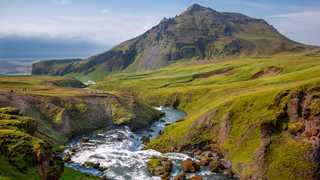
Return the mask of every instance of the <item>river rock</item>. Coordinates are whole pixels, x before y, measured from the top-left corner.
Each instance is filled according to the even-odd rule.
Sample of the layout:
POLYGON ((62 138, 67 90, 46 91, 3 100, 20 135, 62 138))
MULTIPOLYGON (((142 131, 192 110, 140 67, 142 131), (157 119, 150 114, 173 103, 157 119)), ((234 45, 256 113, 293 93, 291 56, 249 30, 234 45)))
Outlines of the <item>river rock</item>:
POLYGON ((69 150, 72 155, 74 155, 76 152, 77 151, 76 148, 72 147, 73 148, 69 148, 71 149, 69 150))
POLYGON ((234 175, 234 173, 229 169, 225 169, 224 171, 223 169, 223 174, 228 177, 233 177, 234 175))
POLYGON ((232 163, 230 161, 223 159, 221 160, 220 161, 221 165, 224 166, 225 169, 231 169, 232 165, 232 163))
POLYGON ((198 176, 193 176, 188 179, 189 180, 202 180, 202 177, 198 176))
POLYGON ((63 158, 63 161, 66 162, 70 162, 71 160, 71 155, 68 153, 66 153, 63 158))
POLYGON ((179 173, 179 174, 175 176, 173 180, 186 180, 186 176, 185 173, 179 173))
POLYGON ((99 179, 102 180, 112 180, 110 179, 105 176, 103 176, 99 179))
POLYGON ((172 161, 166 158, 161 158, 154 157, 150 158, 147 164, 148 168, 148 171, 154 176, 159 176, 162 178, 160 179, 165 179, 169 178, 170 174, 172 170, 172 161))
POLYGON ((220 162, 216 160, 212 160, 209 164, 209 166, 208 166, 211 172, 219 173, 226 169, 226 167, 220 162))
POLYGON ((100 163, 96 163, 88 161, 87 161, 85 162, 84 162, 83 166, 89 168, 99 169, 100 167, 100 163))
POLYGON ((88 137, 85 137, 81 138, 80 142, 82 143, 86 143, 89 142, 89 138, 88 137))
POLYGON ((186 159, 188 160, 183 160, 181 163, 181 167, 184 172, 191 173, 197 172, 199 169, 200 168, 199 165, 190 159, 186 159))
POLYGON ((194 156, 198 156, 202 154, 202 151, 198 149, 193 149, 195 150, 191 150, 193 151, 191 152, 194 156))
POLYGON ((147 136, 143 136, 141 139, 142 143, 145 144, 149 143, 150 142, 150 138, 147 136))

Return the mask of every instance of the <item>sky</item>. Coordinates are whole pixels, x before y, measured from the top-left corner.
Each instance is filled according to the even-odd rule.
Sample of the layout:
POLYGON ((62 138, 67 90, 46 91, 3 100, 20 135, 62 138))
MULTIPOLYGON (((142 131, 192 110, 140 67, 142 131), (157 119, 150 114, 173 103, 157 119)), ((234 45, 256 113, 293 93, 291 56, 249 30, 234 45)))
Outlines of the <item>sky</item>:
POLYGON ((262 18, 275 27, 282 33, 293 40, 307 44, 320 45, 320 0, 158 0, 49 0, 0 0, 0 58, 30 58, 34 57, 38 58, 71 57, 82 57, 105 51, 121 42, 138 36, 157 24, 165 17, 173 17, 179 14, 189 6, 195 3, 212 8, 218 11, 231 12, 239 12, 257 18, 262 18))

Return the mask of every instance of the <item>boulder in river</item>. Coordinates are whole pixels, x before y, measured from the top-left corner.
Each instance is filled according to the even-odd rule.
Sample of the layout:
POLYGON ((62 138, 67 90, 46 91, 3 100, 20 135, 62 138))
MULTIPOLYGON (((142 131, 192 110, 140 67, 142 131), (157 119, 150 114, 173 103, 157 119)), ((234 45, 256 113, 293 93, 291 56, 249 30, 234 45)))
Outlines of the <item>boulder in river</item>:
POLYGON ((83 166, 89 168, 99 169, 100 167, 100 163, 96 163, 88 161, 87 161, 85 162, 84 162, 83 166))
POLYGON ((193 176, 188 179, 190 180, 202 180, 202 177, 198 176, 193 176))
POLYGON ((81 138, 80 142, 82 143, 86 143, 89 142, 89 138, 88 137, 85 137, 81 138))
POLYGON ((219 157, 217 153, 210 151, 205 151, 201 153, 199 153, 201 154, 197 156, 199 160, 199 163, 197 163, 201 166, 208 166, 210 162, 210 161, 214 160, 218 160, 219 157))
POLYGON ((141 139, 142 143, 145 144, 149 143, 150 142, 150 138, 147 136, 143 136, 141 139))
POLYGON ((192 160, 190 159, 186 159, 188 160, 183 160, 181 163, 181 167, 184 172, 188 173, 192 173, 196 172, 200 169, 199 165, 192 160))
POLYGON ((159 176, 163 179, 165 179, 169 177, 172 170, 172 161, 166 158, 161 158, 154 157, 150 158, 147 164, 148 166, 148 171, 154 176, 159 176))
POLYGON ((63 161, 66 162, 70 162, 71 160, 71 154, 70 153, 66 153, 63 158, 63 161))
POLYGON ((173 180, 186 180, 186 176, 185 173, 181 172, 183 173, 180 173, 173 178, 173 180))

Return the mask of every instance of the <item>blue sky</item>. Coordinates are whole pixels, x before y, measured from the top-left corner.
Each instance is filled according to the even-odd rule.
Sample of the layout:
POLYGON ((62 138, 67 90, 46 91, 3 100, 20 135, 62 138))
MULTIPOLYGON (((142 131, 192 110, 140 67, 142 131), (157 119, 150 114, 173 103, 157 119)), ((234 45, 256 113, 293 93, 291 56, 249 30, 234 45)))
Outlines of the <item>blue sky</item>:
MULTIPOLYGON (((89 50, 83 56, 105 50, 123 41, 134 37, 144 32, 156 24, 164 17, 173 17, 194 3, 210 7, 218 11, 239 12, 257 18, 263 18, 273 25, 281 32, 292 39, 303 43, 320 45, 320 0, 212 0, 163 0, 159 1, 153 0, 27 0, 0 0, 0 40, 13 38, 11 44, 17 43, 17 47, 22 46, 20 50, 29 45, 21 43, 32 42, 32 38, 37 39, 29 46, 37 46, 36 42, 40 42, 42 38, 47 43, 59 44, 58 50, 63 51, 64 45, 69 48, 69 52, 75 44, 80 43, 85 47, 77 46, 77 51, 89 50)), ((0 57, 6 47, 5 40, 0 45, 0 57)), ((45 47, 45 44, 41 43, 40 47, 45 47)), ((75 56, 79 55, 75 52, 75 56)))

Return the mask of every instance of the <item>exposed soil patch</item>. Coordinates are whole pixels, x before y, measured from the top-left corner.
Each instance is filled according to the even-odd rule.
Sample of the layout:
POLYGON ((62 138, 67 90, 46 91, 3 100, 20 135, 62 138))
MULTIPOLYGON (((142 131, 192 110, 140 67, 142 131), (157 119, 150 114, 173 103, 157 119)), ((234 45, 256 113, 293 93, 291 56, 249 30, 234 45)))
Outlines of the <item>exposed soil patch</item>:
POLYGON ((206 78, 217 75, 226 75, 231 74, 231 73, 233 69, 232 67, 226 67, 228 68, 224 68, 212 71, 207 72, 194 75, 193 78, 197 79, 198 78, 206 78))
POLYGON ((250 79, 255 79, 267 76, 275 76, 281 73, 283 69, 283 68, 272 66, 271 67, 267 67, 267 68, 258 72, 253 75, 250 79))

